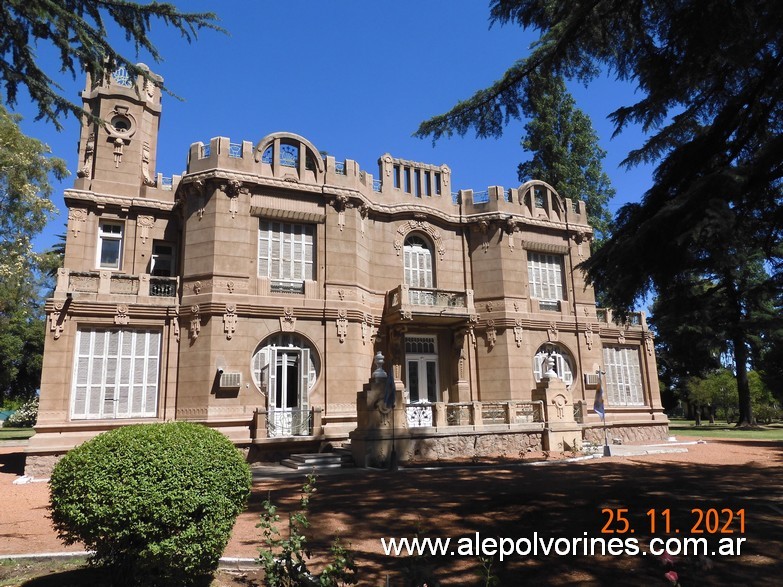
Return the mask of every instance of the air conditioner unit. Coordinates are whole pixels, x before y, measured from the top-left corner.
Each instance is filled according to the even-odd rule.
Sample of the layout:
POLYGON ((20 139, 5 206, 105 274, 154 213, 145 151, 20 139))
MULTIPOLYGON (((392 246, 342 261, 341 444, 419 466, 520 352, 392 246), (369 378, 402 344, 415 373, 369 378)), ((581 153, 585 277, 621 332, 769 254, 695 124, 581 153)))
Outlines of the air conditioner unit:
POLYGON ((584 376, 585 387, 597 387, 599 383, 599 375, 596 373, 585 373, 584 376))
POLYGON ((241 372, 224 372, 220 374, 220 389, 235 389, 241 386, 241 372))

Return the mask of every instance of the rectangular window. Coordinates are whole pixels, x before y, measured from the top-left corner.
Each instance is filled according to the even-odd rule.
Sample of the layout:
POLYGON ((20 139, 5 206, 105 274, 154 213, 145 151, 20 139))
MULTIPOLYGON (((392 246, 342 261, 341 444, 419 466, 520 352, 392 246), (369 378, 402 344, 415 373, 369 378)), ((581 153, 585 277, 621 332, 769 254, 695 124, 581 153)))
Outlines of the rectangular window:
POLYGON ((175 248, 174 244, 156 240, 153 243, 153 248, 150 273, 153 276, 163 276, 170 277, 176 275, 176 263, 175 248))
POLYGON ((393 184, 395 189, 399 189, 400 187, 400 166, 398 165, 394 165, 393 168, 393 184))
POLYGON ((77 333, 72 393, 71 414, 72 419, 102 419, 155 417, 157 413, 158 388, 161 336, 160 331, 133 329, 80 329, 77 333))
POLYGON ((417 197, 421 197, 421 171, 418 169, 414 169, 414 195, 417 197))
POLYGON ((268 277, 271 281, 272 291, 299 293, 303 293, 304 281, 314 280, 314 227, 310 225, 294 224, 281 222, 261 220, 259 229, 258 272, 259 277, 268 277))
MULTIPOLYGON (((563 257, 559 255, 528 252, 528 272, 531 297, 548 302, 558 302, 563 299, 563 257)), ((541 309, 559 309, 559 305, 551 304, 541 309)))
POLYGON ((440 172, 436 172, 434 173, 435 185, 435 192, 437 195, 441 195, 441 176, 440 172))
POLYGON ((98 257, 97 262, 99 267, 105 269, 112 269, 119 270, 121 266, 123 231, 123 224, 116 222, 109 222, 101 221, 99 225, 98 246, 98 257))
POLYGON ((603 353, 606 373, 605 377, 606 393, 608 404, 614 406, 645 406, 638 349, 626 347, 605 347, 603 353))
POLYGON ((411 193, 411 168, 405 167, 403 171, 404 185, 404 191, 407 193, 411 193))
POLYGON ((432 196, 431 183, 431 171, 424 171, 424 192, 426 196, 432 196))

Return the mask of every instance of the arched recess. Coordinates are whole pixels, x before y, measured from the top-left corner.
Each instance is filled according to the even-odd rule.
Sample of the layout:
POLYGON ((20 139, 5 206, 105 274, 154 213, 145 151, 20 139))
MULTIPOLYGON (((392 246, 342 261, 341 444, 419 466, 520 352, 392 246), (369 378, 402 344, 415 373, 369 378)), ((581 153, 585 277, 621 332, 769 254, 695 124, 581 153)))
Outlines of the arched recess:
POLYGON ((320 358, 314 345, 306 338, 296 333, 278 332, 266 338, 256 347, 251 360, 251 370, 255 386, 267 395, 267 411, 268 433, 272 436, 296 436, 309 434, 310 426, 310 394, 315 387, 320 371, 320 358))
POLYGON ((403 254, 404 284, 409 287, 409 299, 411 303, 420 304, 434 304, 434 297, 433 290, 436 286, 433 247, 432 242, 421 233, 415 232, 407 235, 404 241, 403 254))
POLYGON ((550 356, 554 362, 553 369, 559 378, 569 387, 574 383, 575 363, 572 355, 566 348, 559 344, 551 343, 546 343, 540 346, 533 358, 533 365, 534 375, 536 382, 540 382, 547 369, 546 362, 550 356))
POLYGON ((518 188, 520 203, 527 206, 532 216, 536 216, 536 210, 541 211, 545 211, 549 215, 554 215, 557 217, 562 217, 565 211, 565 201, 551 185, 541 180, 532 180, 525 183, 518 188))
POLYGON ((275 176, 282 176, 288 173, 294 173, 301 179, 310 179, 316 182, 321 180, 325 171, 324 163, 319 150, 307 139, 297 134, 285 132, 276 132, 266 136, 259 141, 255 149, 255 160, 265 166, 269 166, 275 176))

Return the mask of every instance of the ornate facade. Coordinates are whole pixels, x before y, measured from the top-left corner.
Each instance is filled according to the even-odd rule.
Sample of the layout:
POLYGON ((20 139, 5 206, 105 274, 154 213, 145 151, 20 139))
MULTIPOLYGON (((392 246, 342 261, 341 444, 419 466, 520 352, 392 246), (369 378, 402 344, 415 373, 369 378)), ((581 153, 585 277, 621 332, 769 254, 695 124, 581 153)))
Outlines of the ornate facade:
POLYGON ((600 422, 592 408, 600 370, 605 371, 607 422, 614 437, 665 438, 667 421, 661 409, 651 335, 641 313, 618 325, 607 311, 596 309, 593 291, 574 268, 590 254, 591 231, 583 203, 561 198, 552 187, 537 180, 509 190, 495 185, 484 192, 454 191, 449 167, 424 164, 382 155, 376 178, 353 161, 324 156, 306 138, 281 131, 254 143, 217 138, 190 146, 186 174, 168 179, 155 172, 161 93, 155 84, 118 73, 101 84, 86 84, 84 108, 109 123, 83 125, 79 146, 80 164, 74 186, 64 193, 69 212, 65 262, 52 298, 47 303, 48 325, 37 432, 28 449, 28 466, 44 468, 58 454, 102 430, 133 422, 187 419, 204 422, 224 432, 239 445, 290 452, 297 445, 344 441, 357 423, 357 394, 369 380, 379 350, 408 404, 454 411, 458 407, 533 402, 548 363, 566 387, 583 436, 591 438, 600 422))

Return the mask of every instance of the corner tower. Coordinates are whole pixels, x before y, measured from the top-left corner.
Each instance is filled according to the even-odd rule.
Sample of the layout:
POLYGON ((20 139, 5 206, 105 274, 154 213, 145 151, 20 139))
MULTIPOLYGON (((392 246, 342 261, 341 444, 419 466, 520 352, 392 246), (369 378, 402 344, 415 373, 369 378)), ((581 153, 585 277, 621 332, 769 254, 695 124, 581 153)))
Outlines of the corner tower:
POLYGON ((161 90, 162 78, 150 72, 145 64, 138 65, 148 73, 148 77, 141 75, 133 77, 123 65, 100 81, 95 81, 88 75, 85 89, 82 93, 83 108, 104 123, 85 121, 82 127, 79 145, 79 164, 74 188, 100 193, 136 197, 143 194, 145 186, 155 186, 155 168, 158 134, 161 110, 161 90))

